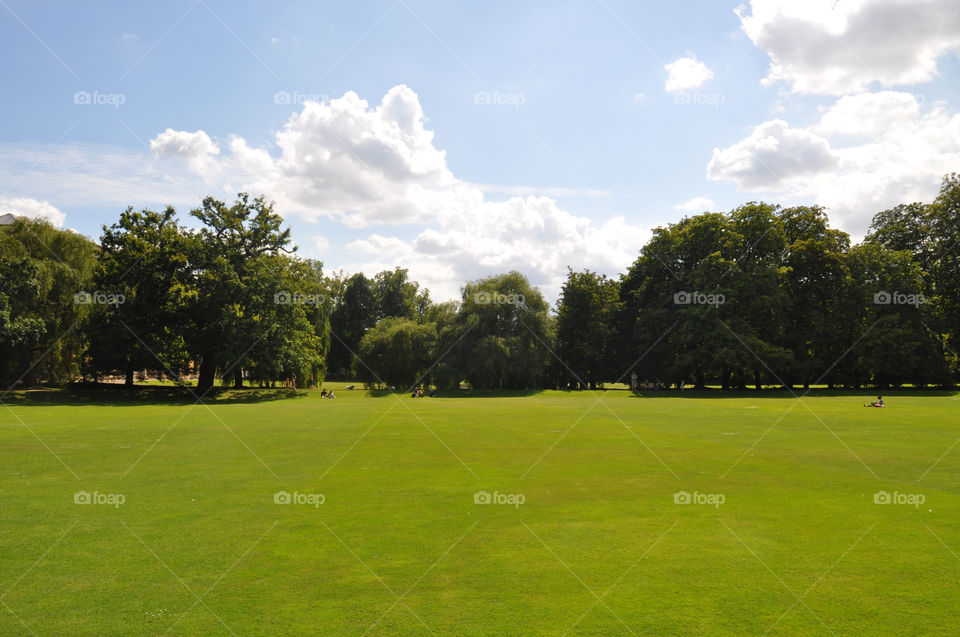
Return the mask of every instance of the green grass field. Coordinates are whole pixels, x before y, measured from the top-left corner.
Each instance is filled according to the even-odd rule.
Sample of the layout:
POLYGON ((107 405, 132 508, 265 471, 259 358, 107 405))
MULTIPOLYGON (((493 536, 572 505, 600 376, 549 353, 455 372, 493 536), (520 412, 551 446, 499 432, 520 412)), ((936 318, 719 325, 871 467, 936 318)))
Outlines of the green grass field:
POLYGON ((207 406, 181 399, 145 404, 120 392, 33 392, 8 395, 0 409, 0 635, 619 635, 821 635, 956 635, 960 593, 960 395, 949 393, 890 394, 886 410, 863 408, 867 395, 816 393, 799 401, 785 393, 632 396, 626 391, 453 396, 421 399, 340 389, 337 400, 321 400, 316 392, 251 391, 222 395, 207 406), (74 503, 79 491, 100 502, 74 503), (898 502, 875 504, 878 491, 898 502), (498 502, 474 503, 486 491, 498 502))

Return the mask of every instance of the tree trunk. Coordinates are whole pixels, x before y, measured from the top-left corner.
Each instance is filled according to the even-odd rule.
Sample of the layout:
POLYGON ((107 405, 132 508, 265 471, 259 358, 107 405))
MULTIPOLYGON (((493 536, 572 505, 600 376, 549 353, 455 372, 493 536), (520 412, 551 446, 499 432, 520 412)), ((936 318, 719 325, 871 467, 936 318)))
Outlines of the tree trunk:
POLYGON ((705 390, 705 380, 703 372, 701 370, 697 370, 695 374, 695 390, 705 390))
POLYGON ((213 388, 216 365, 215 359, 212 353, 203 355, 199 369, 198 386, 198 391, 202 394, 207 392, 213 388))
POLYGON ((132 387, 134 383, 134 370, 128 369, 125 376, 125 383, 124 383, 126 387, 132 387))
POLYGON ((234 378, 234 389, 242 389, 243 385, 243 378, 242 369, 237 368, 234 378))
POLYGON ((754 382, 756 390, 761 390, 761 375, 759 369, 754 369, 754 382))

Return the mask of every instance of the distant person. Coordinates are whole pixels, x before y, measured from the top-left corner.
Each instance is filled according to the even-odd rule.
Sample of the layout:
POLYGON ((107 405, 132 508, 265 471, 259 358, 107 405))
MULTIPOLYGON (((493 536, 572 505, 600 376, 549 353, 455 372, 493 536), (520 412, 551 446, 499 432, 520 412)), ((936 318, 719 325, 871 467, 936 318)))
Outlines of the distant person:
POLYGON ((326 398, 327 394, 328 393, 326 389, 323 389, 321 392, 321 398, 326 398))
POLYGON ((885 408, 885 404, 882 398, 882 396, 878 396, 876 401, 864 406, 872 407, 877 408, 885 408))
POLYGON ((312 389, 311 390, 315 389, 315 384, 313 375, 310 375, 310 376, 308 380, 308 389, 312 389))
POLYGON ((327 394, 326 398, 331 399, 335 399, 336 397, 332 389, 331 389, 329 393, 327 394))

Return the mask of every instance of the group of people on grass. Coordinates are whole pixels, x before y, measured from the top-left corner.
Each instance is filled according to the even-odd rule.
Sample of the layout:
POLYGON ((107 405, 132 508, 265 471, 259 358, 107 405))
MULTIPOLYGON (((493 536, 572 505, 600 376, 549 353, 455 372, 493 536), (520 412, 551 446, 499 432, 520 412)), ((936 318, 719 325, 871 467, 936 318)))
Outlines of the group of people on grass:
MULTIPOLYGON (((639 382, 636 372, 632 372, 630 379, 630 389, 632 392, 647 391, 657 391, 669 389, 671 385, 668 383, 664 383, 658 378, 653 382, 646 380, 639 382)), ((685 381, 681 381, 677 386, 678 390, 683 390, 687 387, 685 381)))
POLYGON ((432 388, 428 388, 425 394, 425 391, 421 385, 416 385, 414 389, 411 394, 411 398, 421 398, 427 396, 434 397, 434 391, 432 388))
MULTIPOLYGON (((292 390, 296 390, 297 386, 297 379, 296 374, 292 374, 284 380, 284 389, 292 390)), ((324 388, 321 392, 321 398, 335 399, 336 397, 332 389, 329 391, 324 388)), ((316 385, 313 374, 308 379, 307 385, 308 389, 312 390, 316 389, 316 385)), ((348 386, 348 389, 352 389, 352 386, 348 386)))

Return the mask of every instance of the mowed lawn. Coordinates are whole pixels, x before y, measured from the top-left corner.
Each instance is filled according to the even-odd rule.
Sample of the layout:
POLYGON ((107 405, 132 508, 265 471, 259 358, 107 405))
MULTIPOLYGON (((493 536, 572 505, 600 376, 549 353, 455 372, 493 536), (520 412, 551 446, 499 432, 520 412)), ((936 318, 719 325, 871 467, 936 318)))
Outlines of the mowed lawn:
POLYGON ((8 395, 0 409, 0 635, 425 635, 956 634, 960 586, 960 397, 948 392, 887 396, 888 409, 865 409, 866 395, 816 393, 799 401, 786 393, 632 396, 626 391, 453 396, 424 399, 341 390, 337 400, 321 400, 318 393, 246 392, 197 405, 183 400, 146 404, 114 398, 112 394, 24 393, 8 395), (881 490, 895 502, 874 503, 881 490))

